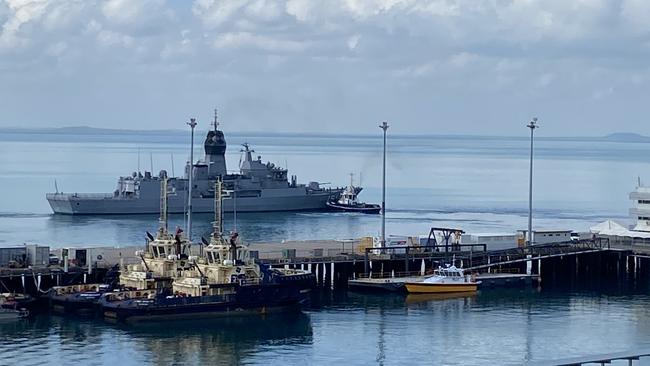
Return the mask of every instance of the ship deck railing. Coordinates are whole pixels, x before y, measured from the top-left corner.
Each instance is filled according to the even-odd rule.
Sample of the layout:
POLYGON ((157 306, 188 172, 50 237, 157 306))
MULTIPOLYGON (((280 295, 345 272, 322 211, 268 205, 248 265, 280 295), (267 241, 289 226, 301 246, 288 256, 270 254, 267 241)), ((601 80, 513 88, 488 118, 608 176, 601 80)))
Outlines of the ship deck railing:
POLYGON ((65 193, 61 192, 59 193, 50 193, 46 195, 48 199, 49 198, 55 199, 58 197, 64 197, 69 198, 67 197, 86 199, 111 199, 115 197, 115 195, 111 193, 65 193))

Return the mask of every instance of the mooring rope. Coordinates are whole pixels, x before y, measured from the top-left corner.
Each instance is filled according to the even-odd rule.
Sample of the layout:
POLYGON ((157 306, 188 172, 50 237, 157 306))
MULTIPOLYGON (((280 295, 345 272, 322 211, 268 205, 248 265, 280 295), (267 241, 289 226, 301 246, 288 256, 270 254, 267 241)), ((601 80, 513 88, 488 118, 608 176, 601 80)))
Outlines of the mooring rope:
POLYGON ((33 269, 31 269, 32 275, 34 282, 36 288, 38 292, 43 293, 47 293, 50 291, 44 291, 40 289, 40 277, 38 281, 37 282, 36 275, 33 269))

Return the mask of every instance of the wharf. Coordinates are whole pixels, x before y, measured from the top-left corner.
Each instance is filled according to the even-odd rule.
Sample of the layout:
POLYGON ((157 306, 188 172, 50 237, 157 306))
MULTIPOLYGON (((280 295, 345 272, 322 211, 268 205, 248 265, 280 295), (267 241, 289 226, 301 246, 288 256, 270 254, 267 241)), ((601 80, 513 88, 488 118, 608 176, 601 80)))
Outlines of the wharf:
MULTIPOLYGON (((303 269, 315 273, 319 286, 328 287, 390 286, 394 286, 401 281, 387 277, 417 277, 445 264, 453 264, 470 272, 479 274, 484 287, 532 285, 541 281, 543 276, 551 281, 560 281, 568 276, 585 275, 598 275, 617 276, 623 273, 650 269, 649 258, 635 257, 633 252, 622 250, 612 250, 606 242, 593 240, 577 242, 543 245, 494 251, 481 244, 463 244, 452 246, 436 245, 389 247, 364 247, 359 240, 311 240, 276 243, 250 243, 251 254, 261 263, 276 267, 303 269), (542 272, 542 267, 549 269, 542 272)), ((53 285, 79 283, 101 280, 100 268, 104 272, 118 264, 126 264, 140 261, 135 255, 136 250, 142 250, 144 246, 130 246, 115 248, 94 246, 83 248, 70 248, 70 273, 64 273, 56 266, 43 268, 11 269, 0 271, 0 279, 13 290, 33 292, 45 290, 53 285)), ((192 254, 201 247, 193 245, 192 254)))

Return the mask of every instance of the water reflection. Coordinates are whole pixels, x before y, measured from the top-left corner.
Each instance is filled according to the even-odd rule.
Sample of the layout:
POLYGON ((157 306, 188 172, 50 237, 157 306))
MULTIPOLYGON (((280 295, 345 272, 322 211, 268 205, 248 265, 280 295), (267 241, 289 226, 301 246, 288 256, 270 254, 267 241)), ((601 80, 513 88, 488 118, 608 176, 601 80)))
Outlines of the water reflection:
POLYGON ((476 297, 476 293, 436 293, 426 294, 408 294, 406 297, 406 304, 415 304, 432 302, 439 301, 459 299, 462 300, 471 300, 476 297))
POLYGON ((258 316, 232 317, 202 321, 172 322, 166 324, 145 324, 124 328, 124 331, 130 335, 140 347, 150 353, 153 364, 177 364, 184 363, 207 364, 226 364, 230 365, 242 363, 251 355, 266 347, 288 347, 311 343, 313 333, 309 316, 301 312, 258 316))
POLYGON ((0 352, 5 360, 11 360, 16 364, 52 364, 78 362, 86 364, 102 363, 141 364, 165 365, 170 364, 220 364, 229 365, 242 363, 266 347, 291 347, 311 344, 313 332, 309 316, 301 312, 260 316, 230 317, 199 321, 176 321, 167 323, 143 324, 132 326, 107 324, 99 320, 81 320, 69 317, 41 316, 28 320, 9 323, 0 323, 0 352))

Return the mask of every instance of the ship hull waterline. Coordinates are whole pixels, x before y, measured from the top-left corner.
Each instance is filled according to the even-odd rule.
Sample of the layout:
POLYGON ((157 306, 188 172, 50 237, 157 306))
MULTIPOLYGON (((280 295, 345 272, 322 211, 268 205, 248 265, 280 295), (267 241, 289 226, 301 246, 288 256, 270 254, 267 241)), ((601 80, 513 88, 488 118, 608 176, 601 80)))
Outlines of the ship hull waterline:
MULTIPOLYGON (((48 194, 47 199, 54 213, 68 215, 115 215, 130 214, 159 214, 159 201, 135 198, 131 199, 97 198, 77 197, 69 195, 55 194, 48 194)), ((331 193, 321 193, 295 197, 262 197, 250 198, 246 197, 238 198, 235 203, 233 199, 224 199, 223 206, 224 212, 233 212, 236 206, 237 212, 271 212, 294 211, 323 211, 328 210, 327 202, 330 197, 331 193)), ((214 198, 193 198, 192 209, 193 213, 214 213, 214 198)), ((168 201, 168 213, 172 214, 185 213, 187 209, 187 202, 181 196, 169 196, 168 201)))

